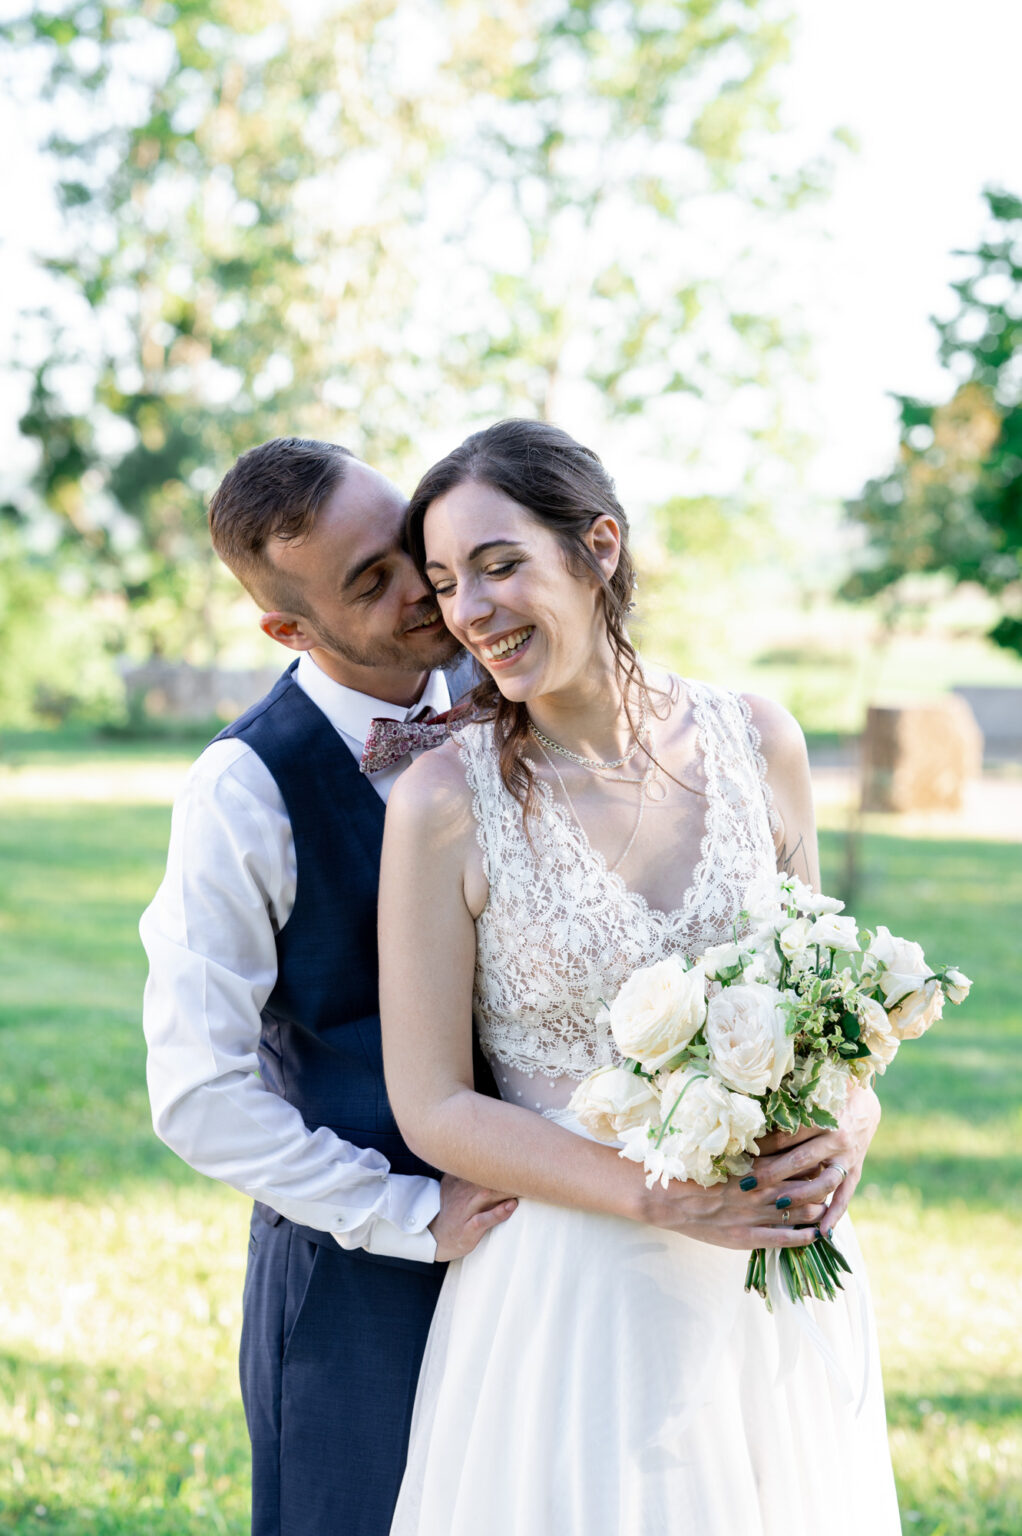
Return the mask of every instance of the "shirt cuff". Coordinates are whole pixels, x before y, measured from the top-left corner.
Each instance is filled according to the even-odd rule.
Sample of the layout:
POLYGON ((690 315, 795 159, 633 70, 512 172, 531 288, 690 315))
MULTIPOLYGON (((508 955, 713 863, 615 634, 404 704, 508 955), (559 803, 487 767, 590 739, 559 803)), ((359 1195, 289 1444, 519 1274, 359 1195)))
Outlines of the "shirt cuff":
POLYGON ((430 1264, 436 1259, 436 1240, 428 1229, 441 1207, 440 1186, 438 1181, 421 1176, 391 1175, 387 1181, 390 1198, 388 1216, 374 1214, 357 1227, 342 1233, 333 1234, 339 1245, 346 1250, 361 1248, 374 1255, 414 1260, 430 1264))

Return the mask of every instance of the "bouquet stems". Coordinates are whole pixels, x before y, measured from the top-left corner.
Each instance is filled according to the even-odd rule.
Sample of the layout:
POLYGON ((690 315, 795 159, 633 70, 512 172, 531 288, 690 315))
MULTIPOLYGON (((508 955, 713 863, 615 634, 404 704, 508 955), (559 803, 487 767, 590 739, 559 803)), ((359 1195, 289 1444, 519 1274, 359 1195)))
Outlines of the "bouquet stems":
MULTIPOLYGON (((840 1278, 841 1272, 850 1273, 850 1267, 838 1248, 821 1233, 811 1245, 805 1248, 784 1248, 779 1251, 780 1268, 789 1297, 793 1302, 810 1297, 820 1300, 832 1300, 843 1286, 840 1278)), ((767 1249, 757 1249, 750 1254, 745 1283, 746 1291, 756 1291, 771 1309, 767 1286, 767 1249)))

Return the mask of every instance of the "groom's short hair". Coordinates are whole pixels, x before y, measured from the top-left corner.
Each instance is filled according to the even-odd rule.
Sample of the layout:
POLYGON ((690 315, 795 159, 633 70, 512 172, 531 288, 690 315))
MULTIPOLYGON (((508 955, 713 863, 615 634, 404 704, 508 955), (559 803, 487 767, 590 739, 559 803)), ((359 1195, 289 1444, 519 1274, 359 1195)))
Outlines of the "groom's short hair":
POLYGON ((261 606, 305 614, 304 599, 299 587, 274 567, 266 551, 269 539, 298 540, 309 533, 322 506, 343 479, 347 461, 355 457, 341 445, 315 440, 290 437, 272 439, 242 454, 222 480, 210 501, 208 514, 211 539, 217 554, 261 606))

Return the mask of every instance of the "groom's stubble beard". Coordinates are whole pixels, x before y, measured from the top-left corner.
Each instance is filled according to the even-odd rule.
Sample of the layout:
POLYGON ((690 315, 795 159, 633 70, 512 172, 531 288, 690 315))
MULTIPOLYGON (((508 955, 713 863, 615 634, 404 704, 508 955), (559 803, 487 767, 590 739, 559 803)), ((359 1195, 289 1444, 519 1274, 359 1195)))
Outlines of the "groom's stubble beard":
MULTIPOLYGON (((415 672, 438 669, 446 671, 455 667, 464 654, 461 644, 445 628, 435 636, 433 646, 428 649, 420 642, 406 641, 399 635, 358 645, 340 634, 311 611, 303 616, 311 620, 324 648, 350 664, 360 667, 415 672)), ((436 605, 427 601, 413 622, 421 622, 436 605)))

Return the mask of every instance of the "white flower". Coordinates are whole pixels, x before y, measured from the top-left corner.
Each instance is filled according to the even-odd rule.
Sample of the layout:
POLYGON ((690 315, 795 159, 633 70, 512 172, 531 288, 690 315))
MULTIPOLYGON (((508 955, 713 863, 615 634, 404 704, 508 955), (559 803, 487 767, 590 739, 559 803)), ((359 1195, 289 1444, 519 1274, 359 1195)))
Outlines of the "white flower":
POLYGON ((601 1069, 582 1082, 572 1096, 569 1106, 585 1129, 601 1141, 615 1142, 621 1133, 630 1129, 647 1125, 659 1115, 659 1099, 648 1081, 628 1069, 618 1066, 609 1066, 601 1069))
POLYGON ((773 930, 765 938, 757 935, 750 945, 752 952, 752 961, 744 968, 743 982, 762 981, 775 986, 780 977, 781 963, 775 947, 773 930))
POLYGON ((752 923, 757 924, 773 921, 780 918, 787 903, 787 895, 782 887, 783 875, 761 875, 751 882, 745 893, 742 904, 743 910, 747 912, 752 923))
POLYGON ((707 947, 700 957, 699 963, 702 967, 708 979, 716 979, 724 972, 734 969, 740 962, 742 955, 741 946, 733 941, 707 947))
POLYGON ((673 955, 664 960, 636 971, 624 984, 609 1009, 610 1025, 618 1048, 624 1056, 639 1060, 647 1071, 656 1071, 687 1045, 703 1024, 706 1011, 705 974, 699 964, 686 971, 680 957, 673 955))
POLYGON ((891 1027, 901 1040, 919 1038, 943 1014, 944 994, 937 979, 932 976, 918 989, 904 996, 893 1008, 889 1008, 888 1015, 891 1027))
POLYGON ((784 1075, 792 1069, 794 1060, 793 1041, 786 1035, 786 1013, 779 994, 773 987, 755 983, 731 985, 710 1001, 707 1014, 706 1035, 712 1058, 724 1083, 742 1093, 759 1095, 778 1087, 784 1075))
POLYGON ((845 1065, 825 1058, 820 1064, 818 1082, 811 1095, 809 1101, 812 1106, 817 1107, 837 1118, 844 1107, 848 1090, 850 1073, 845 1065))
POLYGON ((952 1004, 961 1004, 969 994, 972 984, 972 980, 959 970, 953 968, 946 970, 945 977, 946 989, 948 998, 952 1004))
POLYGON ((789 876, 786 880, 786 887, 790 894, 790 904, 795 905, 800 913, 807 915, 815 915, 835 913, 842 911, 844 907, 844 902, 815 891, 797 876, 789 876))
POLYGON ((857 1003, 857 1012, 862 1032, 861 1038, 871 1053, 871 1059, 881 1075, 896 1055, 900 1042, 884 1007, 873 998, 862 996, 857 1003))
POLYGON ((836 950, 845 951, 858 951, 860 947, 858 940, 856 919, 851 916, 840 917, 828 912, 817 918, 811 929, 811 942, 836 950))
MULTIPOLYGON (((658 1146, 657 1139, 646 1129, 639 1128, 623 1133, 619 1156, 644 1165, 647 1172, 646 1185, 650 1189, 658 1181, 665 1188, 671 1179, 682 1181, 696 1180, 700 1164, 692 1147, 677 1137, 667 1136, 658 1146)), ((725 1182, 727 1175, 714 1169, 711 1162, 705 1184, 725 1182)))
POLYGON ((657 1179, 665 1186, 670 1178, 696 1181, 705 1187, 725 1181, 729 1171, 714 1165, 725 1158, 739 1167, 739 1158, 757 1151, 756 1137, 765 1133, 766 1123, 761 1106, 743 1094, 731 1092, 717 1077, 694 1065, 671 1073, 661 1087, 661 1112, 664 1122, 671 1121, 659 1147, 648 1132, 627 1131, 621 1155, 646 1164, 650 1188, 657 1179))
POLYGON ((884 993, 885 1003, 889 1010, 904 997, 919 990, 931 975, 923 950, 918 943, 893 936, 886 927, 880 926, 867 951, 867 961, 871 963, 870 968, 879 968, 877 980, 884 993))
POLYGON ((789 921, 778 933, 778 941, 782 951, 787 959, 796 960, 814 941, 812 937, 815 927, 805 916, 789 921))

